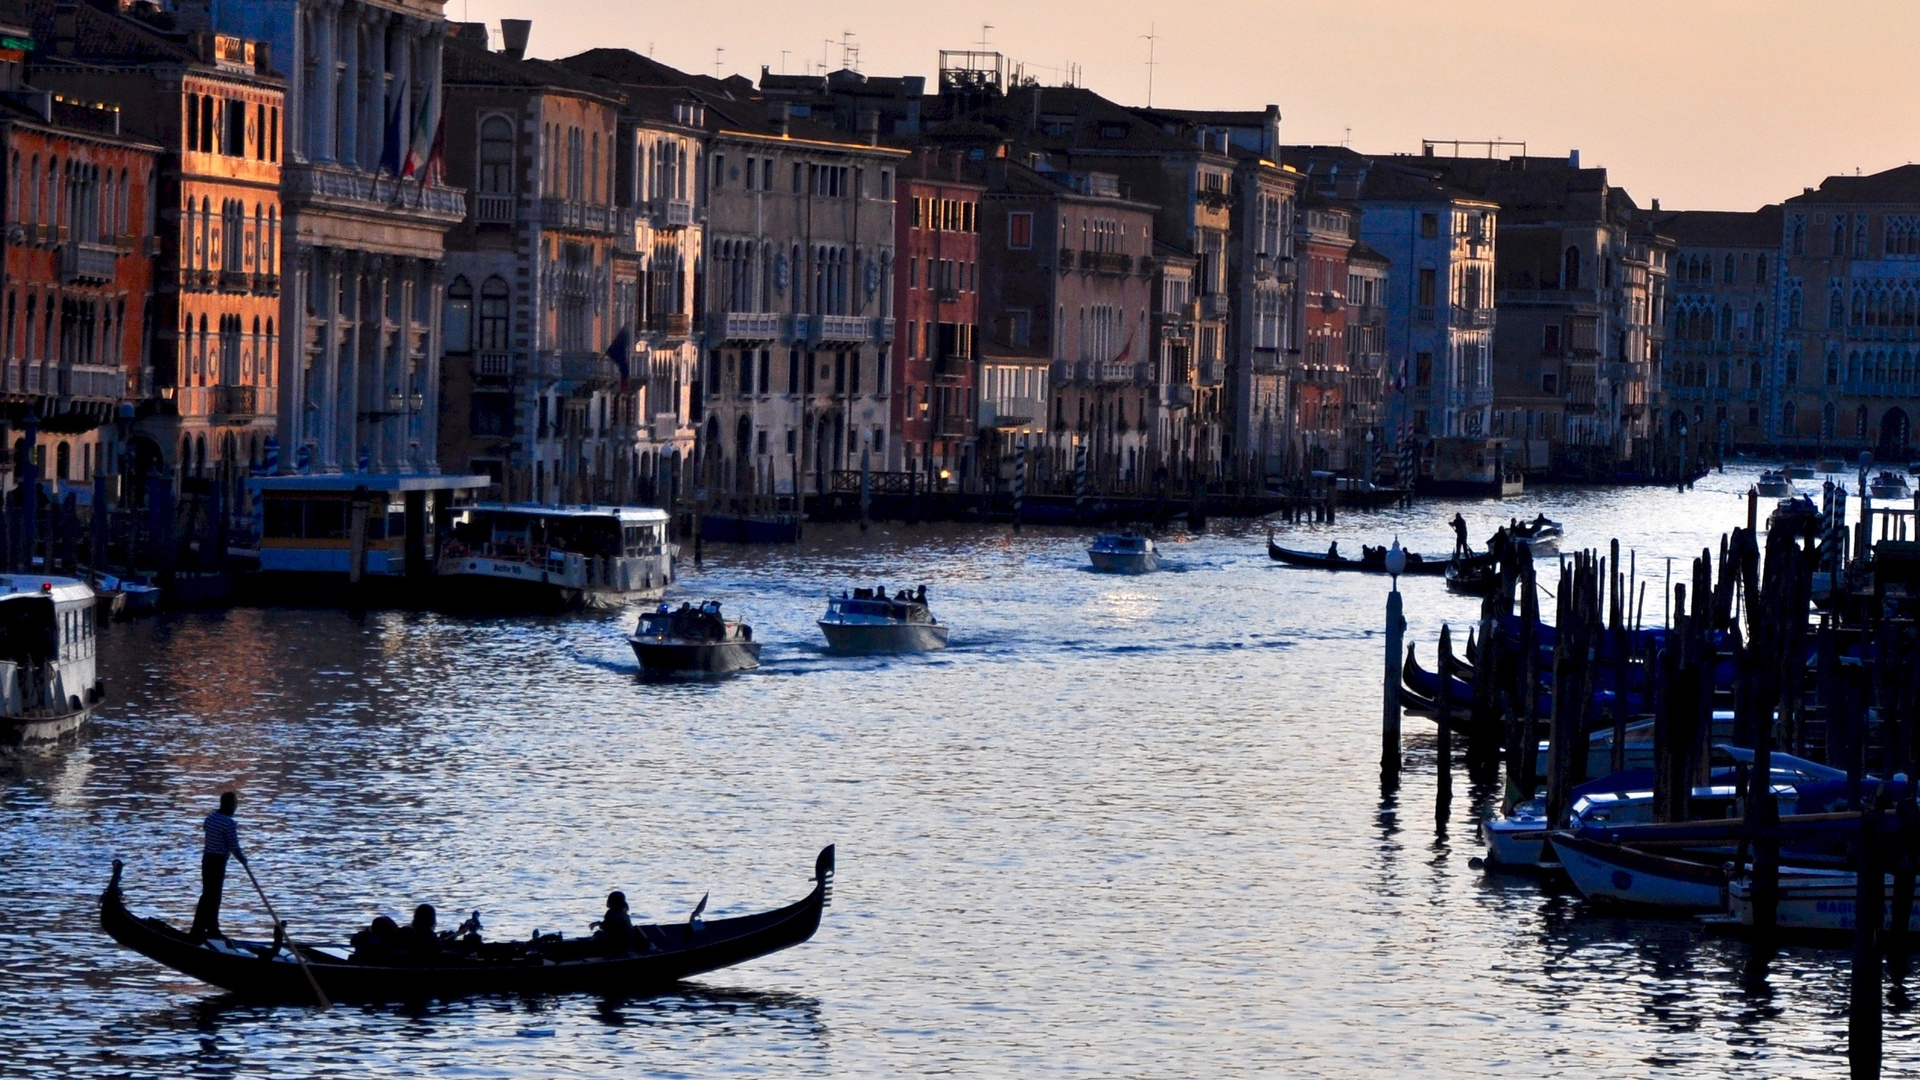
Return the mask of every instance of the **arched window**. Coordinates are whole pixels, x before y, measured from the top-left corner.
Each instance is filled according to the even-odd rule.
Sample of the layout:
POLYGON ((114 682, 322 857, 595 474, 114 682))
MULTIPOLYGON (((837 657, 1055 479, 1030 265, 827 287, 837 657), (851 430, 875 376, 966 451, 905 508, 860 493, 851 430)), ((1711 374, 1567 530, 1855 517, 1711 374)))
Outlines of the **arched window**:
POLYGON ((479 350, 489 352, 504 352, 508 349, 509 293, 507 283, 496 275, 484 281, 481 289, 479 311, 479 350))
POLYGON ((1784 383, 1789 386, 1797 385, 1799 365, 1799 358, 1797 352, 1789 351, 1787 357, 1784 375, 1784 383))
POLYGON ((1736 268, 1736 262, 1733 253, 1727 253, 1724 258, 1722 280, 1724 284, 1735 284, 1736 268))
POLYGON ((1788 436, 1796 435, 1797 419, 1796 403, 1790 399, 1784 405, 1782 411, 1782 433, 1788 436))
POLYGON ((1763 304, 1755 303, 1752 314, 1752 339, 1756 341, 1764 340, 1765 328, 1765 310, 1763 304))
POLYGON ((512 123, 505 117, 496 115, 485 118, 480 128, 479 166, 477 172, 477 184, 479 192, 487 194, 511 194, 513 190, 513 166, 514 144, 512 123))
POLYGON ((1838 350, 1830 348, 1827 355, 1827 374, 1826 381, 1828 386, 1835 386, 1839 385, 1840 369, 1838 350))
POLYGON ((1759 253, 1756 259, 1755 284, 1765 284, 1767 280, 1767 253, 1759 253))
POLYGON ((1721 312, 1719 330, 1719 340, 1724 341, 1731 341, 1733 337, 1733 311, 1730 304, 1724 304, 1721 312))
POLYGON ((66 481, 70 479, 71 463, 71 444, 63 441, 58 444, 56 450, 56 476, 61 481, 66 481))
POLYGON ((1845 215, 1836 215, 1833 229, 1831 255, 1840 256, 1847 254, 1845 215))
POLYGON ((472 341, 473 291, 469 281, 463 275, 456 277, 448 287, 443 312, 443 341, 445 351, 452 354, 463 354, 471 351, 472 341))
POLYGON ((1581 259, 1578 249, 1574 247, 1568 247, 1564 257, 1563 287, 1570 290, 1579 288, 1581 259))
POLYGON ((1797 287, 1789 295, 1787 310, 1787 329, 1798 330, 1802 325, 1803 295, 1797 287))
POLYGON ((1796 219, 1792 227, 1791 246, 1791 253, 1796 256, 1803 255, 1805 251, 1805 226, 1804 221, 1796 219))
POLYGON ((1846 317, 1845 304, 1840 292, 1836 290, 1830 293, 1828 320, 1828 328, 1833 329, 1844 327, 1846 317))

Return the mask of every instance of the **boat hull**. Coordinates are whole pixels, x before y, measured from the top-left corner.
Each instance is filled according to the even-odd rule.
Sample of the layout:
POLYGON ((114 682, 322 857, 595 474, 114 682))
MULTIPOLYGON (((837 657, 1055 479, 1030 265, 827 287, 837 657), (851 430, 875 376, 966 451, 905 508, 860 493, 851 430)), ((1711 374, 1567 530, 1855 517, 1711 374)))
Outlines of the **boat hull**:
POLYGON ((1482 831, 1488 846, 1487 865, 1497 869, 1520 870, 1538 870, 1550 867, 1545 841, 1549 832, 1544 819, 1511 819, 1501 818, 1488 821, 1482 831))
POLYGON ((1135 575, 1155 572, 1160 569, 1160 561, 1156 552, 1125 553, 1107 552, 1089 549, 1088 555, 1094 569, 1103 572, 1135 575))
POLYGON ((948 628, 944 625, 928 623, 874 624, 840 623, 821 620, 818 624, 827 640, 829 649, 835 653, 849 655, 870 655, 935 651, 946 648, 948 643, 948 628))
POLYGON ((759 666, 762 643, 747 641, 706 642, 674 641, 634 637, 630 642, 643 671, 663 675, 717 675, 754 669, 759 666))
POLYGON ((94 705, 84 705, 80 709, 72 710, 57 716, 28 718, 22 717, 0 717, 0 748, 14 748, 26 746, 57 743, 76 736, 90 721, 94 711, 94 705))
POLYGON ((583 610, 615 610, 630 602, 658 599, 671 581, 671 571, 664 566, 643 568, 643 572, 629 575, 638 587, 623 588, 616 584, 586 585, 566 580, 566 576, 518 561, 480 556, 466 556, 442 560, 435 577, 437 606, 444 610, 466 613, 495 612, 561 612, 583 610))
MULTIPOLYGON (((1783 869, 1779 880, 1776 928, 1784 932, 1813 935, 1851 935, 1855 929, 1857 878, 1852 872, 1841 871, 1810 874, 1783 869)), ((1730 885, 1728 913, 1731 920, 1746 928, 1754 925, 1750 879, 1742 879, 1730 885)), ((1892 927, 1893 882, 1889 876, 1883 907, 1883 930, 1892 927)), ((1909 932, 1920 932, 1920 905, 1916 905, 1909 922, 1909 932)))
POLYGON ((1717 867, 1660 856, 1628 847, 1587 840, 1563 832, 1552 835, 1551 841, 1561 866, 1577 890, 1591 903, 1679 914, 1717 912, 1726 910, 1725 874, 1717 867))

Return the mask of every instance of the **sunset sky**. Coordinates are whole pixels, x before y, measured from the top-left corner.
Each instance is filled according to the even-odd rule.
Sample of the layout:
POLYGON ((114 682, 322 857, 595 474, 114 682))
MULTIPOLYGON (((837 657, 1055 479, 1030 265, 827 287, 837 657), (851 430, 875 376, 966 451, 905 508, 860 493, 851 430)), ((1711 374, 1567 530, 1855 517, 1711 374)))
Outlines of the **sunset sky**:
POLYGON ((1821 3, 1746 0, 1434 3, 1393 0, 1339 4, 1229 0, 1187 5, 1125 0, 989 1, 968 5, 740 0, 662 3, 657 0, 450 0, 447 17, 496 24, 501 16, 533 18, 531 53, 552 58, 599 45, 628 46, 686 70, 713 73, 718 46, 722 70, 757 77, 761 64, 795 73, 840 65, 842 32, 852 31, 861 70, 874 74, 934 74, 937 49, 977 46, 988 21, 988 43, 1046 83, 1059 82, 1069 64, 1081 65, 1080 83, 1128 105, 1147 99, 1147 33, 1156 31, 1153 102, 1173 107, 1282 108, 1288 142, 1342 142, 1370 152, 1417 151, 1421 138, 1525 140, 1531 153, 1557 155, 1579 147, 1583 164, 1603 166, 1643 204, 1658 196, 1668 208, 1745 209, 1793 195, 1833 173, 1870 172, 1920 158, 1920 85, 1910 53, 1920 34, 1920 4, 1861 0, 1821 3))

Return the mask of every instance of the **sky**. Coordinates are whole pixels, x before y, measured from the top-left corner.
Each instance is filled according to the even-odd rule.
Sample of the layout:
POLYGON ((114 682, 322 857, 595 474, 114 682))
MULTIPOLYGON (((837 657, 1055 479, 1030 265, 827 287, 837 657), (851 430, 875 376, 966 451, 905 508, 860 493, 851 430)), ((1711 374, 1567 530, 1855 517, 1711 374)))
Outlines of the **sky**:
POLYGON ((532 18, 531 55, 556 58, 601 45, 632 48, 687 71, 758 76, 761 66, 798 73, 843 67, 843 41, 857 47, 857 69, 876 75, 923 74, 934 85, 938 50, 976 48, 984 40, 1046 84, 1068 78, 1127 105, 1148 103, 1164 107, 1250 109, 1279 104, 1286 143, 1347 143, 1364 152, 1419 152, 1421 139, 1525 141, 1529 154, 1559 156, 1578 148, 1583 166, 1601 166, 1644 207, 1657 197, 1666 209, 1750 209, 1800 193, 1829 175, 1876 171, 1920 159, 1920 85, 1910 53, 1920 34, 1920 2, 1881 0, 1668 0, 1436 2, 1432 0, 1212 0, 1199 4, 1114 0, 990 0, 960 5, 791 0, 448 0, 448 18, 497 25, 500 17, 532 18))

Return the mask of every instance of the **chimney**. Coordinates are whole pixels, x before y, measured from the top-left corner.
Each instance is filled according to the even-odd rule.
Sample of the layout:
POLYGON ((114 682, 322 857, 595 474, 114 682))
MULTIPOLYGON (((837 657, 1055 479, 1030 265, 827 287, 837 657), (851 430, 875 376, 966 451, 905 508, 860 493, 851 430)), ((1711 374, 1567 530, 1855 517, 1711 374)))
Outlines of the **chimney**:
POLYGON ((511 60, 524 60, 530 34, 531 20, 521 19, 502 19, 500 23, 503 45, 502 52, 511 60))
POLYGON ((1656 213, 1660 212, 1661 208, 1659 198, 1653 198, 1651 201, 1651 208, 1652 212, 1656 213))
POLYGON ((784 101, 774 101, 769 104, 769 118, 778 135, 785 137, 789 135, 790 125, 790 116, 788 103, 784 101))
POLYGON ((878 146, 879 116, 877 111, 869 109, 862 109, 856 119, 857 132, 866 144, 870 146, 878 146))
POLYGON ((449 23, 452 38, 487 51, 490 47, 488 29, 485 23, 461 22, 449 23))
POLYGON ((75 53, 76 23, 77 18, 75 5, 69 2, 62 2, 55 5, 53 23, 54 51, 57 55, 70 56, 75 53))
POLYGON ((257 74, 268 75, 273 74, 270 43, 263 41, 254 43, 255 57, 255 69, 257 74))
POLYGON ((1280 159, 1281 133, 1281 114, 1277 104, 1267 104, 1265 113, 1262 146, 1262 156, 1268 160, 1278 163, 1280 159))
POLYGON ((1580 151, 1576 148, 1569 151, 1568 164, 1569 168, 1577 170, 1581 168, 1580 161, 1580 151))

